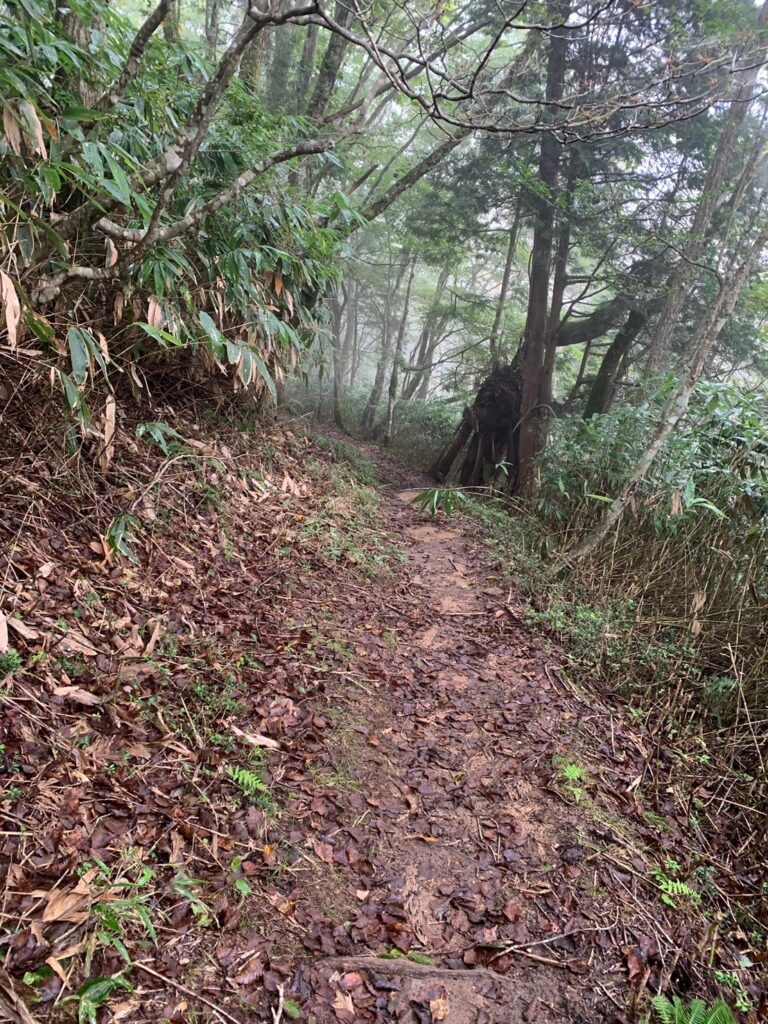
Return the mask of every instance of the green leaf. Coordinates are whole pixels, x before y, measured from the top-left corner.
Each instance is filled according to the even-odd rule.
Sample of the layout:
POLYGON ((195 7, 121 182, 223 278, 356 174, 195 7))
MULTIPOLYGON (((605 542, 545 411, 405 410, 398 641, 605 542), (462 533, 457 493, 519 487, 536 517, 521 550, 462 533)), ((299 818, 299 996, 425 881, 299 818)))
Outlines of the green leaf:
POLYGON ((116 161, 107 147, 103 145, 100 148, 109 166, 114 182, 114 188, 107 179, 102 182, 103 186, 120 202, 126 206, 130 206, 131 202, 132 192, 127 178, 120 164, 116 161))
POLYGON ((224 337, 208 313, 203 311, 198 314, 198 319, 210 342, 213 353, 216 358, 222 361, 226 359, 226 349, 224 337))
POLYGON ((283 1004, 283 1009, 285 1016, 292 1020, 298 1020, 301 1016, 301 1008, 299 1003, 292 999, 286 998, 283 1004))
POLYGON ((137 440, 147 438, 158 446, 165 455, 169 455, 172 447, 170 442, 175 442, 174 448, 183 447, 186 443, 185 438, 173 428, 161 422, 146 422, 137 425, 135 432, 137 440))
POLYGON ((127 557, 132 563, 137 564, 139 560, 130 545, 134 540, 131 530, 138 525, 138 518, 133 515, 127 514, 113 518, 105 538, 108 546, 114 555, 127 557))
POLYGON ((259 375, 265 384, 273 400, 277 403, 277 392, 275 383, 273 378, 261 356, 252 346, 248 346, 247 350, 249 353, 252 362, 255 366, 259 375))
POLYGON ((427 966, 435 966, 435 961, 424 954, 417 951, 411 951, 407 954, 407 958, 413 962, 427 966))
POLYGON ((81 387, 86 383, 90 366, 90 359, 89 350, 84 340, 83 333, 79 328, 69 328, 67 336, 73 377, 76 384, 81 387))
POLYGON ((252 891, 251 885, 244 879, 240 878, 235 881, 234 886, 235 889, 241 896, 246 897, 250 895, 252 891))
POLYGON ((185 342, 181 339, 159 328, 154 327, 144 322, 137 322, 135 326, 140 328, 150 337, 157 342, 164 348, 169 346, 176 347, 184 347, 185 342))
POLYGON ((68 407, 77 417, 82 427, 86 427, 90 421, 90 414, 86 403, 81 393, 74 380, 66 373, 59 371, 59 377, 68 407))

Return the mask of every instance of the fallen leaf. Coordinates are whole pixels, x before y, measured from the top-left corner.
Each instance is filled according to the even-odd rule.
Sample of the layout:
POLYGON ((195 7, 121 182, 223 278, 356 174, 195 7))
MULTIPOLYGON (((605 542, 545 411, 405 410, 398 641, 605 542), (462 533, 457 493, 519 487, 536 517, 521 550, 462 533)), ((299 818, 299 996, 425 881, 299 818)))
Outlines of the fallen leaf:
POLYGON ((355 1014, 354 1005, 351 997, 348 993, 338 990, 332 1006, 336 1015, 337 1019, 346 1022, 353 1022, 355 1019, 355 1014))
POLYGON ((42 921, 47 922, 64 920, 74 923, 80 923, 88 917, 87 905, 89 901, 89 896, 87 892, 78 887, 69 891, 54 890, 50 893, 48 901, 42 915, 42 921))
POLYGON ((103 431, 103 446, 100 456, 100 467, 103 473, 107 471, 114 453, 114 442, 116 418, 116 403, 113 395, 107 395, 105 402, 104 422, 103 431))
POLYGON ((320 860, 329 865, 333 863, 333 848, 330 844, 318 842, 313 845, 314 852, 320 860))
MULTIPOLYGON (((13 617, 7 620, 7 625, 26 640, 36 640, 40 636, 39 631, 27 625, 21 620, 13 617)), ((2 641, 0 636, 0 652, 2 649, 1 645, 2 641)), ((0 632, 2 628, 0 625, 0 632)))
POLYGON ((523 906, 518 901, 510 900, 504 906, 503 913, 508 920, 513 923, 517 923, 522 918, 523 912, 523 906))
POLYGON ((40 156, 43 160, 47 160, 47 152, 42 131, 42 125, 40 119, 34 106, 29 100, 23 99, 18 104, 19 110, 31 131, 31 132, 24 131, 25 137, 32 150, 40 156))
POLYGON ((430 1001, 429 1006, 433 1021, 443 1021, 448 1017, 449 1009, 449 1005, 446 996, 442 996, 430 1001))
POLYGON ((36 1020, 28 1010, 25 1004, 15 991, 13 981, 4 969, 0 969, 0 1011, 14 1024, 37 1024, 36 1020))
POLYGON ((147 319, 148 324, 152 327, 157 328, 161 327, 163 320, 163 316, 162 309, 156 296, 150 296, 148 304, 147 319))
POLYGON ((114 266, 118 259, 118 251, 112 239, 107 237, 105 241, 106 241, 107 250, 106 265, 107 268, 114 266))
POLYGON ((88 706, 95 706, 103 703, 103 699, 96 695, 73 685, 67 686, 59 686, 54 688, 53 693, 57 696, 65 697, 77 703, 88 706))
POLYGON ((75 631, 70 631, 61 638, 59 642, 59 647, 66 652, 71 653, 81 654, 87 657, 95 657, 98 651, 88 639, 80 633, 75 631))
POLYGON ((277 750, 281 749, 279 742, 272 738, 259 733, 254 733, 246 732, 234 725, 230 725, 231 731, 236 735, 252 745, 259 747, 264 747, 277 750))

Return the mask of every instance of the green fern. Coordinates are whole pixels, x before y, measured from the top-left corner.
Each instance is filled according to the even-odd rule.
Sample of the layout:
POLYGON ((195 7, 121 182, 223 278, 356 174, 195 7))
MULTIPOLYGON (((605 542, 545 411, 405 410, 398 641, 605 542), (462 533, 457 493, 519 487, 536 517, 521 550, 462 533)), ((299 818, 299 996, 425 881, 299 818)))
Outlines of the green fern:
POLYGON ((265 797, 269 795, 269 788, 264 782, 260 775, 247 769, 237 766, 226 766, 226 775, 241 791, 246 798, 265 797))
POLYGON ((663 996, 656 996, 652 1001, 656 1017, 661 1024, 738 1024, 735 1017, 728 1006, 723 1000, 719 1000, 711 1006, 707 1006, 702 1000, 694 1000, 686 1005, 677 996, 670 1000, 663 996))
POLYGON ((656 882, 660 891, 660 898, 666 905, 677 909, 679 900, 686 900, 692 903, 697 907, 701 905, 701 894, 687 883, 669 878, 665 873, 658 869, 651 872, 651 876, 656 882))

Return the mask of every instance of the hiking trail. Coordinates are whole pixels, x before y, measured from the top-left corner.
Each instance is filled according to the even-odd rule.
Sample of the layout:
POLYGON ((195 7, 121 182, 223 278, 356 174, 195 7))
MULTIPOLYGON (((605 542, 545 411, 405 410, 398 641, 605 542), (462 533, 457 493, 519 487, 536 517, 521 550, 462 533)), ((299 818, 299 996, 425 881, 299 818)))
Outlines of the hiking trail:
MULTIPOLYGON (((429 483, 368 445, 349 446, 387 481, 374 489, 352 483, 319 440, 289 434, 282 448, 235 433, 191 441, 197 462, 168 480, 162 455, 155 456, 166 499, 151 495, 144 451, 121 471, 159 524, 136 566, 115 561, 66 505, 40 506, 39 525, 19 529, 6 571, 17 611, 8 621, 25 667, 6 686, 5 755, 13 784, 4 802, 6 956, 0 1011, 27 1024, 17 992, 35 1004, 36 1019, 55 1019, 60 1001, 103 978, 106 1020, 376 1022, 472 1024, 634 1022, 651 991, 701 992, 701 961, 716 938, 681 872, 694 853, 700 864, 719 864, 717 842, 691 837, 685 799, 670 782, 652 737, 628 722, 624 711, 565 672, 565 652, 526 623, 526 606, 483 542, 478 522, 467 516, 425 516, 411 500, 429 483)), ((186 438, 201 428, 192 421, 178 424, 186 438)))

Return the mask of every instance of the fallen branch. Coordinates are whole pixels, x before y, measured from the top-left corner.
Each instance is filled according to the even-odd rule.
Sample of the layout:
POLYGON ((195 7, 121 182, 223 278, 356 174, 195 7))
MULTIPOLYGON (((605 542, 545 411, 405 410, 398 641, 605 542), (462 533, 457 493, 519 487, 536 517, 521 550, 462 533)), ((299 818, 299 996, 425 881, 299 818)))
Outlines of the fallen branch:
POLYGON ((138 961, 133 961, 132 966, 141 970, 166 984, 175 988, 191 998, 201 1002, 220 1016, 233 1024, 241 1024, 241 1021, 230 1014, 205 997, 177 981, 160 973, 138 961))
MULTIPOLYGON (((431 978, 456 979, 476 978, 485 981, 513 981, 497 971, 489 971, 483 967, 469 968, 465 971, 444 967, 431 967, 426 964, 418 964, 405 956, 399 956, 395 959, 383 959, 377 956, 332 956, 318 963, 317 967, 331 967, 343 972, 352 971, 376 971, 380 973, 397 974, 407 978, 431 978)), ((557 961, 551 962, 563 968, 557 961)))

